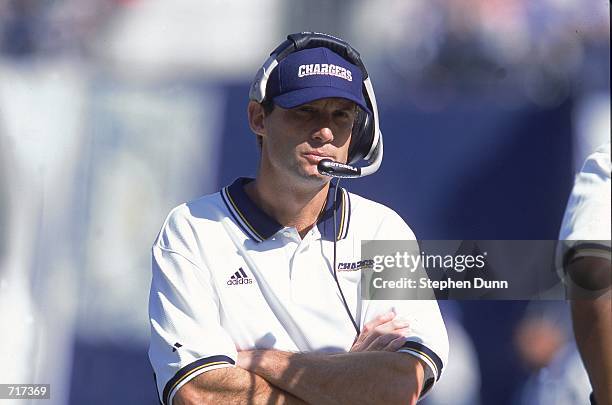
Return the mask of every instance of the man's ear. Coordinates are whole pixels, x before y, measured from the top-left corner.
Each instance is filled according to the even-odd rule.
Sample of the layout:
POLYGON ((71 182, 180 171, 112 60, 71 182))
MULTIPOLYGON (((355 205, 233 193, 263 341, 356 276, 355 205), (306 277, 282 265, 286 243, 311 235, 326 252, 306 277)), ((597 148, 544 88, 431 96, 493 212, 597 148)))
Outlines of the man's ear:
POLYGON ((247 108, 249 125, 251 129, 256 135, 263 136, 265 135, 265 131, 264 116, 265 118, 264 110, 262 105, 254 101, 250 101, 247 108))

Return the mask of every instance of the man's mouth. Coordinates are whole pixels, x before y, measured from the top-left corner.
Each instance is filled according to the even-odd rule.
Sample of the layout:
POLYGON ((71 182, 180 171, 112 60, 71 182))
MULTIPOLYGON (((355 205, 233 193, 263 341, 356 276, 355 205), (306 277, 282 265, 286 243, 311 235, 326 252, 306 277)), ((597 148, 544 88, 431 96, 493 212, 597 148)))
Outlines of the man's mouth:
POLYGON ((309 161, 315 164, 316 164, 323 159, 329 159, 333 160, 333 157, 319 152, 308 152, 303 154, 304 157, 309 161))

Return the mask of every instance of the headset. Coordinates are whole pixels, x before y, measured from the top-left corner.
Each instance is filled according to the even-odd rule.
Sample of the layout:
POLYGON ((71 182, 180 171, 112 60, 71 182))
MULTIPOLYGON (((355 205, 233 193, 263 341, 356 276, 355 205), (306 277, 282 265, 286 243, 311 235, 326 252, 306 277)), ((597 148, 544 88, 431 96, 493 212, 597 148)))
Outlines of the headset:
POLYGON ((331 177, 342 178, 359 178, 375 173, 380 167, 383 156, 383 145, 382 134, 380 130, 377 106, 374 91, 367 71, 358 52, 345 41, 327 34, 311 32, 302 32, 288 35, 286 40, 273 50, 269 57, 257 72, 249 90, 249 99, 261 103, 266 100, 266 87, 271 73, 278 64, 289 54, 306 49, 322 47, 328 48, 359 68, 363 79, 362 92, 366 103, 372 114, 360 109, 354 124, 348 156, 348 160, 346 164, 327 159, 320 160, 317 168, 320 173, 331 177), (365 160, 368 164, 362 167, 354 165, 361 160, 365 160))

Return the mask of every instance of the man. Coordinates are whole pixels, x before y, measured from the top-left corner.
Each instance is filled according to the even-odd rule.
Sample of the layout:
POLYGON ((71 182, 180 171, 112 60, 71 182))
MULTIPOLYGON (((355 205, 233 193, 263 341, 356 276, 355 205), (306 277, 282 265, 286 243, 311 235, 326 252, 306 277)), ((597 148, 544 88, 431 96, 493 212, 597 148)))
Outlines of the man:
POLYGON ((581 171, 578 175, 567 206, 559 238, 562 242, 561 257, 565 271, 569 277, 567 285, 571 300, 571 310, 576 341, 593 387, 592 403, 603 405, 612 405, 612 344, 612 305, 610 289, 611 277, 610 245, 611 233, 611 163, 609 142, 587 158, 581 171))
MULTIPOLYGON (((261 146, 261 160, 256 180, 240 178, 219 192, 179 206, 170 213, 153 247, 153 276, 150 299, 151 343, 149 354, 155 372, 161 401, 165 404, 232 403, 327 404, 415 403, 439 378, 449 350, 446 332, 436 301, 369 301, 360 298, 360 241, 380 239, 415 240, 414 234, 394 211, 331 184, 330 178, 319 171, 325 159, 330 173, 360 171, 342 164, 365 156, 380 164, 382 140, 377 132, 375 102, 367 74, 356 53, 348 44, 324 34, 293 34, 275 50, 252 85, 247 119, 261 146), (361 153, 350 148, 363 142, 362 136, 371 137, 361 153)), ((363 173, 375 171, 370 165, 363 173)))

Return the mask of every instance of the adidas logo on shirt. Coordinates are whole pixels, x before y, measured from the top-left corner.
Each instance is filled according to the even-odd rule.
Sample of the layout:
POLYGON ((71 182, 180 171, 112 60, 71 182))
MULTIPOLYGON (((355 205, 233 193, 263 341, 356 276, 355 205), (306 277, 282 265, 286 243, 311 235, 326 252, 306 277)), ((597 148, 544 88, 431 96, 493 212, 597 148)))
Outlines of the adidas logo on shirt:
POLYGON ((229 285, 252 284, 253 280, 247 276, 245 272, 242 268, 238 268, 240 269, 234 273, 227 282, 227 285, 229 285))

